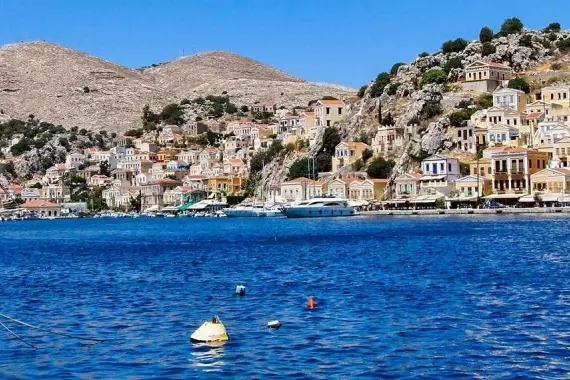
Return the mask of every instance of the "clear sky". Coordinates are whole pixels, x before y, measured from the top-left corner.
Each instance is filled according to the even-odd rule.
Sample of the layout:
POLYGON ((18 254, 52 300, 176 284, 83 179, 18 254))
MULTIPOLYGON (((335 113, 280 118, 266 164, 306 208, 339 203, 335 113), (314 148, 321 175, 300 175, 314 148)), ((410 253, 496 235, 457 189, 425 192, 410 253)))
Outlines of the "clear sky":
POLYGON ((215 50, 225 50, 259 60, 310 81, 344 84, 356 88, 372 79, 381 71, 387 71, 393 63, 410 61, 421 51, 436 52, 444 40, 460 37, 476 40, 481 26, 487 25, 498 31, 504 18, 518 16, 528 28, 541 28, 554 21, 562 23, 563 28, 570 28, 570 2, 549 0, 540 2, 525 0, 506 2, 483 0, 472 1, 456 0, 395 0, 135 0, 0 0, 0 44, 34 40, 45 40, 83 51, 134 68, 170 60, 182 55, 215 50))

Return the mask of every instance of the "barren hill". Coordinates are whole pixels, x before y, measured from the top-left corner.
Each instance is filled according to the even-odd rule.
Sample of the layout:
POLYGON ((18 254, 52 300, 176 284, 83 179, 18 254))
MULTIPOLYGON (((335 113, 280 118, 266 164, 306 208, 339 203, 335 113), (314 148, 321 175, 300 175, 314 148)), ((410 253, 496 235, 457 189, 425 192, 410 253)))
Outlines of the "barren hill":
POLYGON ((215 51, 182 58, 152 67, 135 70, 51 43, 41 42, 27 42, 7 45, 0 48, 0 109, 14 117, 25 118, 32 114, 41 119, 68 127, 77 126, 118 131, 139 127, 142 107, 149 103, 153 109, 159 109, 167 103, 198 96, 219 95, 226 90, 233 103, 250 105, 257 101, 264 103, 273 102, 282 105, 305 105, 309 101, 327 95, 342 97, 355 91, 341 86, 309 83, 298 78, 256 61, 230 53, 215 51))

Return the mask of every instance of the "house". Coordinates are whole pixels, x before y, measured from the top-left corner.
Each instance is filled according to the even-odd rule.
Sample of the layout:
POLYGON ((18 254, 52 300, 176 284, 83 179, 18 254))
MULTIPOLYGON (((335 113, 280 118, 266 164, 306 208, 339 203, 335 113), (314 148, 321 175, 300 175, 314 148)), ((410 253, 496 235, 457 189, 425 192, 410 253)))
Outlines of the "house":
POLYGON ((517 127, 522 125, 522 118, 523 114, 512 108, 508 106, 494 106, 488 109, 487 109, 485 118, 486 122, 486 126, 493 124, 504 124, 508 125, 517 126, 517 127))
POLYGON ((389 155, 393 155, 397 150, 403 148, 404 145, 405 129, 404 127, 389 126, 379 126, 377 130, 376 135, 373 137, 371 147, 375 154, 383 155, 385 156, 389 155))
POLYGON ((570 108, 570 85, 565 84, 563 85, 559 85, 549 86, 542 88, 541 93, 541 99, 546 102, 559 105, 565 108, 570 108))
POLYGON ((151 207, 155 206, 158 208, 162 208, 164 205, 163 196, 165 191, 174 189, 178 186, 182 186, 183 185, 182 181, 164 178, 145 184, 141 185, 141 210, 143 211, 151 207))
POLYGON ((299 201, 309 199, 323 195, 324 182, 316 181, 303 177, 299 177, 286 182, 282 182, 280 186, 280 193, 282 198, 288 201, 299 201))
POLYGON ((332 170, 336 171, 345 166, 352 164, 362 157, 364 151, 369 148, 367 144, 359 142, 340 142, 335 148, 335 154, 332 159, 332 170))
POLYGON ((481 197, 490 193, 491 193, 491 181, 487 178, 483 176, 479 176, 467 175, 456 180, 454 184, 455 185, 455 189, 459 198, 474 198, 481 197))
POLYGON ((340 121, 344 116, 345 103, 341 100, 318 100, 314 108, 315 127, 318 129, 329 127, 340 121))
POLYGON ((210 193, 218 194, 222 196, 232 195, 238 193, 242 190, 242 186, 246 179, 245 177, 226 175, 225 174, 211 177, 208 180, 208 189, 210 193))
POLYGON ((513 109, 518 112, 522 113, 526 107, 527 103, 530 103, 530 97, 523 91, 517 89, 507 88, 503 88, 493 91, 493 107, 508 107, 513 109))
POLYGON ((328 194, 332 195, 339 198, 347 198, 348 193, 347 184, 344 179, 337 178, 327 183, 327 190, 328 194))
POLYGON ((452 188, 453 181, 460 178, 459 160, 440 155, 434 155, 423 160, 421 163, 423 174, 420 180, 420 189, 425 189, 429 192, 434 190, 442 194, 448 195, 452 188))
POLYGON ((555 115, 556 111, 559 111, 562 107, 561 105, 552 103, 546 102, 542 100, 538 100, 527 104, 523 112, 526 114, 544 113, 545 119, 551 121, 556 119, 555 115))
POLYGON ((200 122, 192 122, 188 127, 188 134, 191 136, 197 136, 203 133, 209 132, 209 128, 207 124, 200 122))
POLYGON ((564 138, 553 142, 553 157, 551 163, 553 167, 557 167, 566 168, 570 167, 570 137, 566 137, 564 138))
POLYGON ((83 154, 79 153, 70 153, 66 155, 65 164, 65 169, 67 170, 74 169, 78 169, 85 164, 85 157, 83 154))
POLYGON ((114 208, 127 208, 131 206, 131 200, 137 198, 140 193, 140 188, 135 186, 116 186, 114 185, 102 191, 102 196, 108 206, 114 208))
POLYGON ((179 161, 171 160, 173 161, 169 161, 166 166, 166 169, 171 170, 177 170, 188 169, 189 165, 184 161, 179 161))
POLYGON ((468 122, 466 125, 462 126, 455 127, 454 129, 456 136, 456 140, 457 148, 461 151, 474 154, 477 152, 477 148, 476 139, 474 135, 474 125, 468 122))
POLYGON ((485 158, 481 158, 478 160, 474 160, 469 162, 470 170, 470 175, 475 176, 484 177, 490 180, 492 176, 491 163, 489 159, 485 158))
POLYGON ((70 198, 70 188, 64 185, 60 182, 56 184, 49 184, 42 188, 43 192, 43 199, 55 202, 55 203, 59 204, 64 202, 70 198))
POLYGON ((361 181, 353 181, 348 185, 349 189, 349 198, 355 200, 380 200, 383 198, 384 192, 388 182, 388 179, 366 179, 361 181))
POLYGON ((103 186, 111 182, 111 178, 104 175, 92 175, 89 181, 89 186, 103 186))
POLYGON ((186 203, 186 194, 191 193, 193 189, 183 186, 178 186, 171 190, 166 190, 163 195, 163 201, 164 205, 173 206, 180 206, 186 203))
POLYGON ((419 192, 421 175, 419 173, 412 172, 406 173, 394 179, 395 187, 395 198, 400 199, 408 198, 412 198, 416 196, 419 192))
POLYGON ((183 178, 183 186, 186 187, 191 188, 193 192, 194 191, 198 190, 202 191, 206 191, 208 188, 208 179, 206 176, 194 175, 187 175, 187 176, 183 178))
POLYGON ((528 194, 530 187, 530 176, 535 173, 547 167, 548 157, 546 153, 536 150, 516 147, 507 147, 502 150, 491 154, 490 161, 492 172, 492 194, 489 198, 517 198, 524 194, 528 194), (508 195, 503 197, 498 197, 495 195, 508 195))
POLYGON ((25 202, 32 200, 39 199, 41 196, 40 189, 34 188, 25 188, 23 189, 22 190, 21 197, 25 202))
POLYGON ((177 151, 173 149, 165 149, 157 152, 157 160, 161 162, 166 162, 171 161, 176 159, 177 151))
POLYGON ((511 77, 511 68, 505 65, 499 63, 482 61, 478 60, 470 64, 465 67, 465 81, 462 85, 464 90, 478 93, 491 92, 508 81, 511 77))
POLYGON ((29 211, 33 213, 41 215, 47 217, 59 217, 61 214, 61 206, 58 204, 43 200, 38 199, 32 200, 27 202, 20 205, 20 207, 29 211))
POLYGON ((546 168, 535 173, 530 176, 531 188, 532 189, 531 194, 538 192, 545 193, 560 197, 561 196, 570 194, 570 170, 566 168, 546 168))
POLYGON ((513 126, 504 124, 490 124, 487 130, 487 140, 490 146, 500 145, 509 146, 521 146, 522 142, 518 127, 513 126))

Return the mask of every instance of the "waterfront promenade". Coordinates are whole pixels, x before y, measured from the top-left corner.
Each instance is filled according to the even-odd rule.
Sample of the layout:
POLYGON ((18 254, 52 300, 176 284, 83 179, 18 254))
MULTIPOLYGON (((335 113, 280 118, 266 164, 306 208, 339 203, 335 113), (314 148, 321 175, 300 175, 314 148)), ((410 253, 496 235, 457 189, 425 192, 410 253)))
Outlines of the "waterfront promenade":
POLYGON ((413 210, 386 210, 364 211, 358 212, 358 215, 367 216, 392 216, 415 215, 463 215, 476 214, 480 215, 499 214, 544 214, 557 213, 570 214, 570 207, 547 207, 543 208, 508 208, 486 209, 435 209, 413 210))

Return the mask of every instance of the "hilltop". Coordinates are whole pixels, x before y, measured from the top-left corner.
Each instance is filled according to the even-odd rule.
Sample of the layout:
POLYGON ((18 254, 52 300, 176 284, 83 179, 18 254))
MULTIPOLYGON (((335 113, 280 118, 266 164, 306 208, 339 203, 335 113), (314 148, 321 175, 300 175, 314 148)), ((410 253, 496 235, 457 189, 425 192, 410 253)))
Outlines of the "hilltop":
POLYGON ((47 42, 26 42, 6 45, 0 48, 0 109, 16 118, 25 119, 32 113, 36 118, 69 127, 78 125, 93 129, 120 132, 141 126, 142 107, 147 104, 157 111, 169 103, 199 96, 227 94, 236 105, 249 105, 255 102, 267 103, 271 102, 286 106, 305 105, 310 101, 326 95, 341 97, 351 94, 354 90, 340 86, 310 83, 262 63, 234 54, 217 51, 179 58, 173 61, 136 70, 71 49, 47 42))

